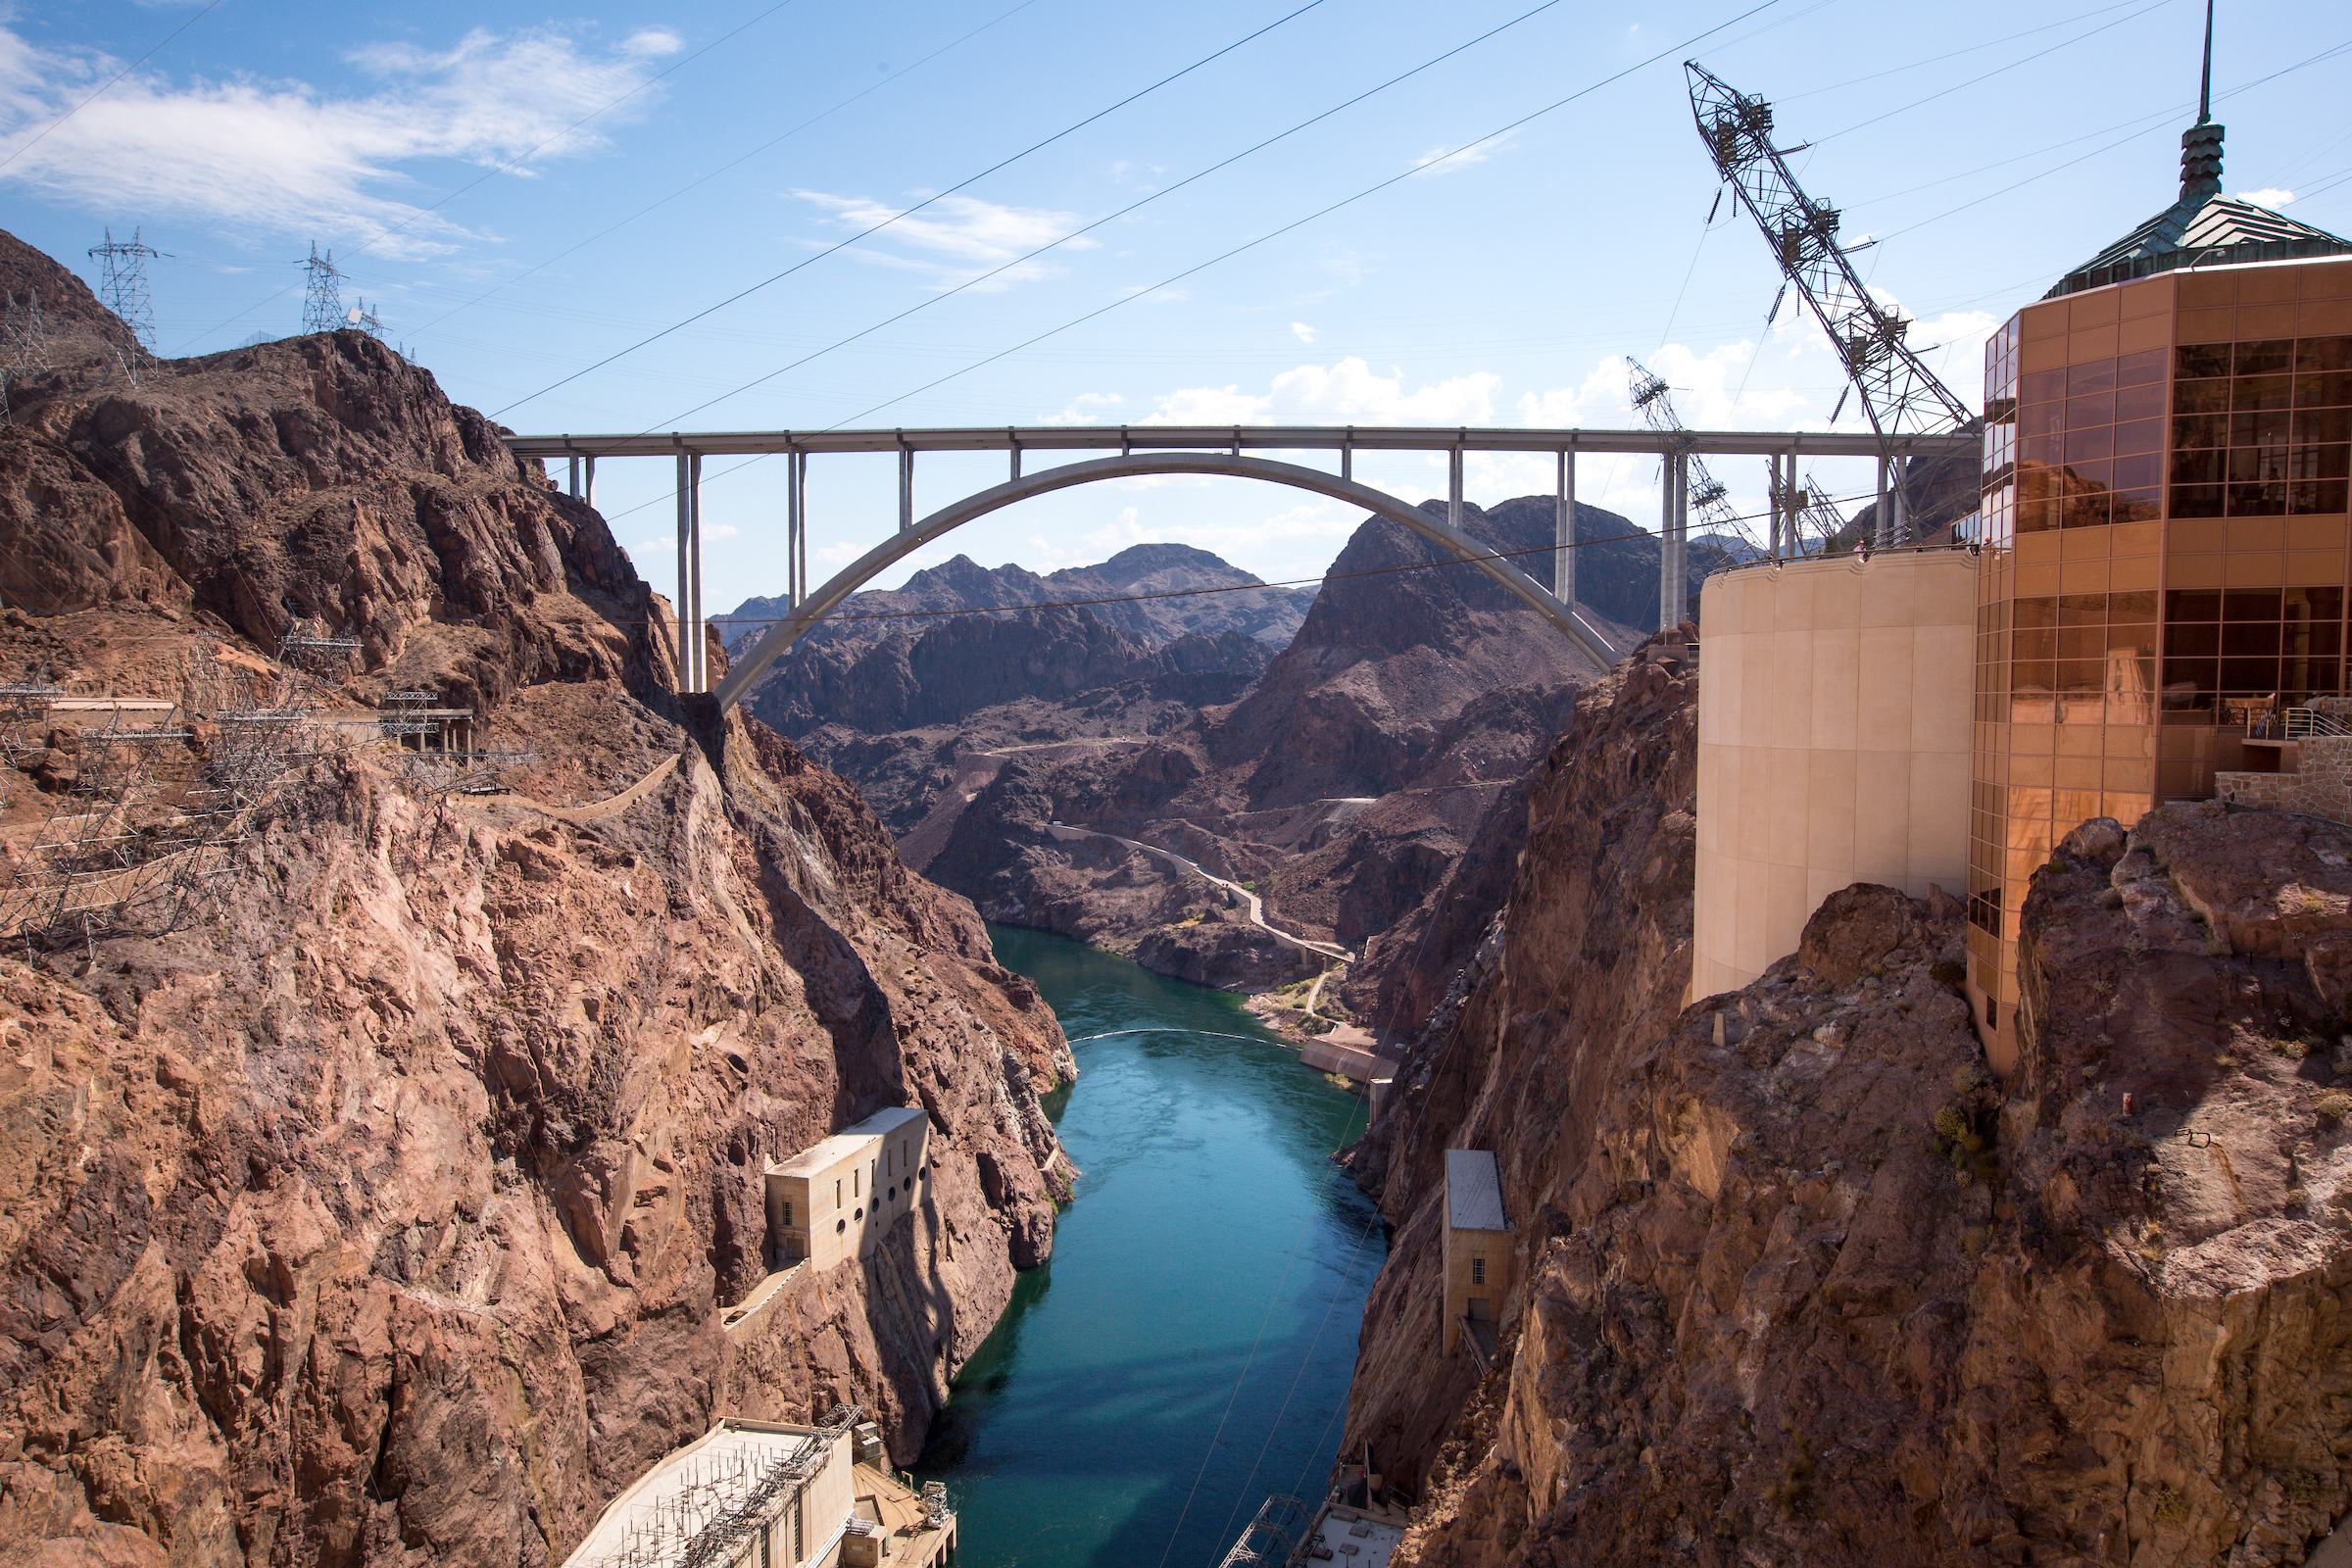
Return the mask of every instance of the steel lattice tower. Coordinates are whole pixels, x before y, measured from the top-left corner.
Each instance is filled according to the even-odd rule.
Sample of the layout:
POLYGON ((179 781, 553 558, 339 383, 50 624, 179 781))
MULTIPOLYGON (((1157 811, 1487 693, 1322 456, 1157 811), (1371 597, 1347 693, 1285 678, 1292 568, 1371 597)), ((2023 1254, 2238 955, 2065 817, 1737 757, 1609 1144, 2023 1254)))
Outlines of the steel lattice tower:
POLYGON ((331 249, 322 256, 314 241, 309 257, 302 264, 306 269, 306 289, 302 330, 306 334, 335 331, 348 324, 339 296, 340 273, 331 261, 331 249))
POLYGON ((127 325, 143 351, 153 353, 154 330, 146 263, 165 254, 142 244, 140 230, 135 228, 131 241, 114 242, 109 226, 104 243, 86 253, 102 267, 98 300, 127 325))
MULTIPOLYGON (((1880 304, 1860 279, 1838 239, 1839 212, 1805 195, 1772 139, 1773 112, 1767 101, 1740 93, 1693 62, 1686 62, 1694 120, 1719 172, 1762 230, 1785 276, 1792 283, 1837 348, 1873 429, 1881 437, 1974 429, 1978 420, 1968 406, 1934 374, 1906 342, 1910 320, 1897 309, 1880 304)), ((1882 506, 1879 523, 1883 535, 1891 521, 1882 506)))

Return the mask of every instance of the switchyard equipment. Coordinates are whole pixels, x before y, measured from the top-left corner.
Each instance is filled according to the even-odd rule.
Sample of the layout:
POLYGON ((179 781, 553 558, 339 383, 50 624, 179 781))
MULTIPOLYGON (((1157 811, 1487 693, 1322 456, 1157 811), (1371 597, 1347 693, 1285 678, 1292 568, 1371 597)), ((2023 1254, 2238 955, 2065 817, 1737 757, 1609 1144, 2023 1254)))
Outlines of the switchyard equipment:
POLYGON ((1832 340, 1871 425, 1881 440, 1875 542, 1884 547, 1913 542, 1906 479, 1898 455, 1899 437, 1924 434, 1980 433, 1982 424, 1967 405, 1936 376, 1907 341, 1910 321, 1900 310, 1874 298, 1849 260, 1861 248, 1840 243, 1838 209, 1807 196, 1786 162, 1790 150, 1773 144, 1774 113, 1767 101, 1739 92, 1693 62, 1686 62, 1690 101, 1699 133, 1722 178, 1763 231, 1782 271, 1832 340))

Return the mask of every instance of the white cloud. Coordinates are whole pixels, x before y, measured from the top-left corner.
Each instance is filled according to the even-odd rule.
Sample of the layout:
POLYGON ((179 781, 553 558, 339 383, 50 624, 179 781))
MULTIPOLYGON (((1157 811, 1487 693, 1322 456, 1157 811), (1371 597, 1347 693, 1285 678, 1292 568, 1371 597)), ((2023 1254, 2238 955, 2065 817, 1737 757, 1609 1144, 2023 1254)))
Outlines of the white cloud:
POLYGON ((1454 152, 1443 147, 1432 148, 1413 161, 1416 173, 1439 175, 1455 172, 1486 161, 1494 153, 1509 145, 1508 138, 1503 140, 1478 143, 1454 152))
POLYGON ((637 56, 658 57, 675 53, 684 47, 684 40, 673 30, 663 26, 652 26, 641 29, 624 40, 621 46, 623 52, 637 56))
MULTIPOLYGON (((924 272, 945 288, 992 271, 1021 256, 1056 242, 1083 224, 1083 218, 1069 213, 1007 206, 960 196, 944 197, 915 214, 864 197, 848 197, 797 188, 791 194, 821 209, 835 226, 856 232, 888 222, 876 241, 894 242, 952 259, 952 264, 870 249, 858 252, 867 260, 924 272)), ((1062 268, 1040 257, 1011 267, 977 285, 985 292, 1062 274, 1062 268)), ((1062 242, 1066 250, 1098 249, 1099 241, 1080 235, 1062 242)))
POLYGON ((1291 323, 1291 331, 1298 338, 1301 343, 1312 344, 1315 336, 1315 328, 1303 322, 1296 321, 1291 323))
POLYGON ((2277 188, 2266 188, 2238 193, 2235 199, 2255 205, 2276 210, 2291 203, 2296 199, 2296 193, 2290 189, 2277 188))
POLYGON ((719 524, 703 529, 706 539, 711 541, 722 540, 738 536, 742 532, 738 526, 727 524, 719 524))
POLYGON ((1152 412, 1138 424, 1258 424, 1280 422, 1346 422, 1375 424, 1477 424, 1494 422, 1492 396, 1500 378, 1483 370, 1446 378, 1407 391, 1401 369, 1387 377, 1376 374, 1360 357, 1347 357, 1331 366, 1303 365, 1275 376, 1266 393, 1244 392, 1239 386, 1183 388, 1160 399, 1152 412))
MULTIPOLYGON (((128 76, 29 146, 31 138, 121 67, 105 55, 45 48, 0 26, 0 149, 25 148, 0 178, 88 210, 233 220, 240 229, 298 235, 372 237, 407 223, 399 239, 376 241, 380 254, 409 255, 449 250, 467 230, 384 192, 409 178, 401 166, 419 159, 454 159, 494 166, 527 155, 538 160, 591 153, 606 144, 596 127, 567 128, 648 82, 640 52, 598 58, 552 29, 502 35, 476 29, 443 52, 388 43, 354 53, 352 63, 385 84, 369 97, 335 97, 297 80, 197 80, 180 87, 152 73, 128 76)), ((605 118, 608 124, 642 111, 657 94, 644 90, 605 118)))
POLYGON ((1087 393, 1078 395, 1061 413, 1043 416, 1040 422, 1049 425, 1089 425, 1102 422, 1108 411, 1123 403, 1122 395, 1115 393, 1087 393))

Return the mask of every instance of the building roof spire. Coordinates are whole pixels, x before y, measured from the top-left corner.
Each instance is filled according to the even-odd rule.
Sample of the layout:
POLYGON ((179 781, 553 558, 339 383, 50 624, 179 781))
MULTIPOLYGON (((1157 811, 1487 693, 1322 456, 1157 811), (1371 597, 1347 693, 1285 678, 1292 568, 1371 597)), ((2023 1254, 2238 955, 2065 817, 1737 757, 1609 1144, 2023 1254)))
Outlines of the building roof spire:
POLYGON ((2198 121, 2182 134, 2180 202, 2201 202, 2222 193, 2223 142, 2225 127, 2212 122, 2210 112, 2210 96, 2214 0, 2208 0, 2198 121))
POLYGON ((2214 7, 2213 0, 2208 0, 2204 41, 2198 123, 2210 122, 2210 95, 2214 7))

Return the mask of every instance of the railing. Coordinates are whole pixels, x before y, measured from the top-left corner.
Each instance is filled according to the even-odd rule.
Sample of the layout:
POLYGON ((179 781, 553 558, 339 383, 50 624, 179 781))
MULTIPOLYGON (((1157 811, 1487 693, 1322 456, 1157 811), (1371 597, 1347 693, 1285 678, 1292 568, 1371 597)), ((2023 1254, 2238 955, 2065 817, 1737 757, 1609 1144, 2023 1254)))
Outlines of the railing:
POLYGON ((2352 735, 2352 723, 2345 716, 2308 708, 2296 707, 2283 710, 2283 736, 2288 739, 2352 735))

